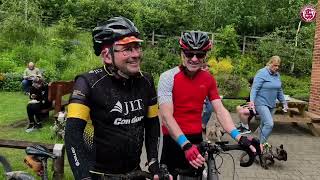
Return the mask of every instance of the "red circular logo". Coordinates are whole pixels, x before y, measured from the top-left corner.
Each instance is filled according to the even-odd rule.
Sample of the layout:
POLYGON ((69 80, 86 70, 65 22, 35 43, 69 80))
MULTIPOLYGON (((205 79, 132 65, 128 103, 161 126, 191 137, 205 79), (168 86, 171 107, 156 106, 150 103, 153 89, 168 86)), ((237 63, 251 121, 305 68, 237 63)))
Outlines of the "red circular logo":
POLYGON ((317 13, 315 8, 311 5, 307 5, 303 7, 300 12, 300 16, 302 21, 307 22, 312 22, 315 18, 317 13))

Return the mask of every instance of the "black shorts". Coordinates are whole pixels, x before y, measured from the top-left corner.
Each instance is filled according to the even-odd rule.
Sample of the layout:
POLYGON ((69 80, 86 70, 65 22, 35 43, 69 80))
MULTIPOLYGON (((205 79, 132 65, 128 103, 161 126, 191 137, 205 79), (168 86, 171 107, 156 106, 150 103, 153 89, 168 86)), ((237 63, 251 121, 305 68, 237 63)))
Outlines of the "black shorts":
MULTIPOLYGON (((163 140, 163 146, 161 158, 161 164, 166 164, 168 167, 169 172, 174 176, 176 175, 175 169, 188 169, 193 168, 186 159, 183 151, 176 141, 172 139, 170 135, 164 135, 163 140)), ((195 134, 191 135, 185 135, 189 141, 193 144, 199 144, 203 141, 202 136, 202 134, 195 134)))

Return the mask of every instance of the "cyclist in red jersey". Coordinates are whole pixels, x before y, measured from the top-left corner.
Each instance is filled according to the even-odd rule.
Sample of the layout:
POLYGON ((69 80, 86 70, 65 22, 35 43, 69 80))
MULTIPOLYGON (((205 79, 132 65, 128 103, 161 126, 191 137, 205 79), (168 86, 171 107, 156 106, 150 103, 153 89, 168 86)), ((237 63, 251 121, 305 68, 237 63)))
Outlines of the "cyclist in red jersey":
POLYGON ((207 33, 199 31, 192 31, 183 33, 179 41, 181 52, 182 64, 161 74, 158 85, 158 96, 160 115, 163 122, 163 145, 161 163, 167 164, 169 172, 176 177, 177 173, 174 169, 187 169, 192 166, 197 169, 203 166, 205 160, 194 144, 199 144, 202 140, 201 114, 205 98, 208 97, 213 106, 218 119, 222 126, 239 144, 251 149, 254 153, 257 150, 251 145, 251 141, 246 137, 240 135, 233 122, 229 113, 223 105, 218 93, 216 81, 210 73, 201 69, 206 60, 207 52, 211 49, 212 45, 207 33))

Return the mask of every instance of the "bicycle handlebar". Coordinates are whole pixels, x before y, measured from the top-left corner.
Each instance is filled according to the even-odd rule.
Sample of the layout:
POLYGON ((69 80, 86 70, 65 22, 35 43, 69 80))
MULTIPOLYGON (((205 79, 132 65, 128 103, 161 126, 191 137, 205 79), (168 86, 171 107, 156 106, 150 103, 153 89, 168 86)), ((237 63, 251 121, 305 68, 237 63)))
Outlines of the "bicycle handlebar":
POLYGON ((202 154, 206 153, 206 152, 214 154, 218 154, 224 151, 236 150, 240 150, 244 151, 248 154, 249 158, 250 159, 246 162, 240 162, 240 166, 245 167, 251 166, 253 164, 256 154, 249 149, 251 148, 245 148, 240 145, 236 144, 226 144, 228 143, 227 141, 221 142, 216 142, 215 144, 208 142, 204 141, 198 146, 199 150, 202 154))
MULTIPOLYGON (((104 174, 104 176, 110 177, 123 180, 140 179, 146 178, 149 179, 153 179, 153 175, 151 173, 141 170, 135 170, 125 174, 104 174)), ((163 164, 161 164, 159 173, 158 175, 160 180, 167 180, 171 179, 169 177, 170 175, 167 169, 167 166, 163 164)))

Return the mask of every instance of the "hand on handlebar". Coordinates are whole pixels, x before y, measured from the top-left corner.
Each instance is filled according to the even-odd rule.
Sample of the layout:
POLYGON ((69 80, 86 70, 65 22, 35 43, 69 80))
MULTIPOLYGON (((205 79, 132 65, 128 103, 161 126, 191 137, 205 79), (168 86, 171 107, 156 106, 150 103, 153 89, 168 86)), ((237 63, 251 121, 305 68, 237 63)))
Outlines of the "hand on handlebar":
POLYGON ((189 142, 183 146, 184 153, 186 158, 190 164, 191 165, 195 168, 198 169, 200 167, 202 167, 205 161, 204 157, 200 154, 198 149, 197 146, 193 145, 189 142))
POLYGON ((148 169, 151 174, 153 175, 153 179, 156 180, 172 180, 173 178, 169 173, 167 167, 168 166, 161 164, 163 165, 159 166, 159 162, 157 160, 155 161, 151 164, 150 164, 148 169))
POLYGON ((248 138, 244 136, 241 136, 239 142, 238 142, 241 147, 243 147, 243 148, 249 156, 249 161, 245 162, 240 162, 240 166, 245 167, 251 166, 254 161, 254 160, 257 155, 261 158, 261 154, 260 141, 258 139, 250 137, 248 138))
POLYGON ((159 169, 158 173, 153 176, 153 179, 156 180, 173 180, 173 178, 171 174, 170 176, 167 166, 165 164, 161 164, 159 169))
POLYGON ((255 155, 257 155, 261 154, 261 152, 259 140, 256 139, 251 137, 241 136, 238 143, 239 143, 239 145, 245 148, 249 148, 255 155))

